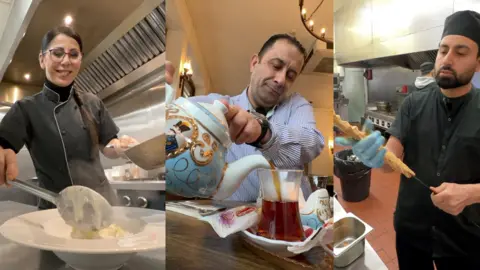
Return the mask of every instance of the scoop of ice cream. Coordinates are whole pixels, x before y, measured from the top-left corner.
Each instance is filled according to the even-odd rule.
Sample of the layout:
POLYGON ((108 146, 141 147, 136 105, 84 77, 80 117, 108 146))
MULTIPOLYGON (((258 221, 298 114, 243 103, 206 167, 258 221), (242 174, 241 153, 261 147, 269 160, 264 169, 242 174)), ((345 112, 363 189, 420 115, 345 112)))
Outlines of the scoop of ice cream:
POLYGON ((57 204, 58 210, 60 214, 67 224, 83 231, 99 230, 109 226, 112 222, 113 210, 111 206, 103 196, 91 189, 83 186, 71 186, 61 191, 59 195, 60 197, 57 204))

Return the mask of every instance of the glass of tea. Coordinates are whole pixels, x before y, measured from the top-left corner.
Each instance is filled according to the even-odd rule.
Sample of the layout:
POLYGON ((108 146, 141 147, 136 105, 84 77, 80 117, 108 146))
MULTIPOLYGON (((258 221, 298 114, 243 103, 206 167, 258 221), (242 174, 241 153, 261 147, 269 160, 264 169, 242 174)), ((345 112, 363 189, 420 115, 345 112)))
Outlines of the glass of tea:
POLYGON ((280 240, 292 242, 301 241, 305 240, 305 236, 300 216, 298 200, 300 186, 303 175, 303 170, 286 170, 264 169, 259 169, 258 174, 260 181, 261 188, 262 210, 260 221, 258 225, 257 234, 263 237, 275 240, 280 240))

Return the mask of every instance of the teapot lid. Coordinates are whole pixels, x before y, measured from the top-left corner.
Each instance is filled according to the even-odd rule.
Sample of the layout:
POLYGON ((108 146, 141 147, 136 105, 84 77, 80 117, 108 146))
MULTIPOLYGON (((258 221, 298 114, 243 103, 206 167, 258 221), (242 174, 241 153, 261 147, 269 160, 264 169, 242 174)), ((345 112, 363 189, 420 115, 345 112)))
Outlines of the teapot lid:
POLYGON ((198 103, 192 102, 185 98, 181 97, 174 102, 178 105, 182 107, 194 118, 203 126, 213 134, 210 134, 218 139, 218 140, 224 147, 229 148, 232 144, 228 130, 228 124, 226 120, 225 115, 228 111, 227 107, 224 104, 217 100, 215 100, 213 104, 205 103, 198 103))

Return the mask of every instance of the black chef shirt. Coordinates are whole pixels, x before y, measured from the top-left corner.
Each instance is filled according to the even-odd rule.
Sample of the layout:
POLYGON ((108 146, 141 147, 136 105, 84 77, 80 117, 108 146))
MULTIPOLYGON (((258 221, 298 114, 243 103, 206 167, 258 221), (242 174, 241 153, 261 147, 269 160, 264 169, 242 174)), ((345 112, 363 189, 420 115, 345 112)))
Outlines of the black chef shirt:
MULTIPOLYGON (((117 204, 116 198, 105 176, 98 153, 92 159, 91 150, 92 141, 87 127, 82 118, 79 107, 73 96, 73 88, 60 90, 47 81, 40 93, 27 97, 15 103, 0 122, 0 137, 3 141, 2 146, 8 145, 17 153, 25 144, 29 151, 39 180, 42 186, 54 192, 58 192, 71 185, 81 185, 89 187, 97 191, 113 204, 117 204)), ((93 94, 85 93, 82 98, 85 107, 91 114, 96 124, 100 144, 105 145, 120 131, 113 121, 101 100, 93 94)), ((52 205, 42 200, 39 206, 41 208, 51 208, 52 205)))
MULTIPOLYGON (((460 184, 472 184, 480 183, 480 98, 479 89, 473 88, 466 96, 450 99, 446 98, 438 88, 430 91, 418 91, 409 95, 404 101, 389 132, 393 136, 399 139, 404 147, 404 161, 427 185, 438 186, 444 182, 452 182, 460 184)), ((412 242, 420 248, 433 252, 433 257, 472 256, 480 256, 480 229, 470 222, 480 223, 480 208, 478 204, 465 208, 463 215, 455 216, 450 215, 435 207, 430 197, 431 193, 428 189, 412 179, 408 179, 402 175, 400 185, 397 205, 394 217, 394 225, 398 235, 410 238, 412 242)))

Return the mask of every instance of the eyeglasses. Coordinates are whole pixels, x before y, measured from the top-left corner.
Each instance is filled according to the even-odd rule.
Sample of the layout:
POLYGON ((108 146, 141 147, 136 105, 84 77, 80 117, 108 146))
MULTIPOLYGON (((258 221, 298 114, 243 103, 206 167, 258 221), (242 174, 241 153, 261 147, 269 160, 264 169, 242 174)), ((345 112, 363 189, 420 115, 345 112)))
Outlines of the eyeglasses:
POLYGON ((76 49, 72 49, 68 52, 66 52, 64 48, 59 47, 55 48, 52 48, 42 53, 44 54, 50 52, 51 59, 55 62, 60 63, 64 60, 64 56, 68 54, 70 62, 73 63, 77 63, 81 61, 82 57, 82 53, 76 49))

